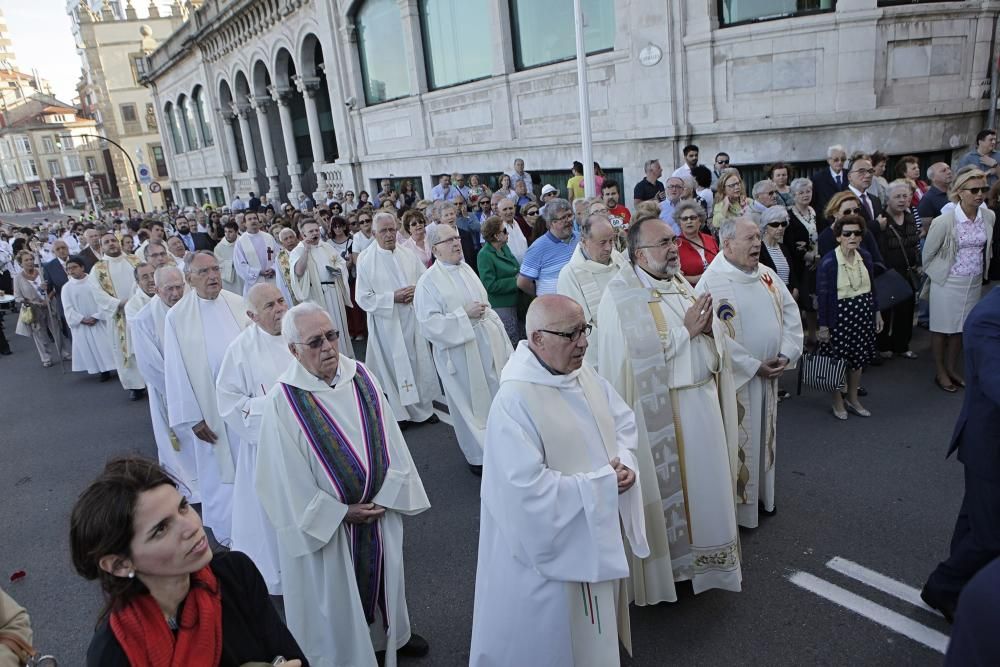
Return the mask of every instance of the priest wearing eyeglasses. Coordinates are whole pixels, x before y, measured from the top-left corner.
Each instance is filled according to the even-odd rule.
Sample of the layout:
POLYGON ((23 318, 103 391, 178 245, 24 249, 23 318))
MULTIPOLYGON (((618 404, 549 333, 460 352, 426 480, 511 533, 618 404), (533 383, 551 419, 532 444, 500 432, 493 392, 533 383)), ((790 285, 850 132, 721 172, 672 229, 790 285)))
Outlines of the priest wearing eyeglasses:
POLYGON ((714 588, 740 592, 742 579, 738 545, 733 472, 736 467, 737 420, 734 382, 725 329, 713 313, 713 297, 707 293, 697 297, 681 274, 674 230, 661 219, 639 217, 628 229, 629 262, 608 284, 598 312, 598 369, 636 413, 639 441, 637 452, 650 556, 632 559, 632 581, 636 605, 650 605, 677 599, 675 582, 691 580, 695 594, 714 588))
POLYGON ((289 310, 282 319, 281 334, 294 360, 268 393, 263 410, 256 474, 257 495, 276 532, 287 623, 311 664, 373 667, 377 664, 396 665, 396 654, 417 657, 427 654, 427 641, 411 632, 404 587, 403 564, 403 516, 417 515, 430 507, 422 482, 379 382, 364 365, 338 353, 340 335, 325 308, 308 301, 289 310))

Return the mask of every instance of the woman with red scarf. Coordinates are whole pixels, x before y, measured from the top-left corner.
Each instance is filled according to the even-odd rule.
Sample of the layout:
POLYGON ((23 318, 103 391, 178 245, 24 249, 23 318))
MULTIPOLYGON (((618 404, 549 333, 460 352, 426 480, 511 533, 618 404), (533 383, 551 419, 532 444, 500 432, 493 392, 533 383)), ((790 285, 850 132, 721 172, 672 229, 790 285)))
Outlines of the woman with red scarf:
POLYGON ((284 667, 301 667, 307 664, 296 642, 271 603, 264 580, 247 555, 233 551, 213 554, 198 515, 177 490, 178 482, 155 462, 139 456, 110 461, 100 476, 81 495, 72 511, 70 536, 73 562, 78 574, 89 580, 99 580, 108 601, 88 651, 87 667, 238 667, 248 663, 270 665, 281 656, 284 667))

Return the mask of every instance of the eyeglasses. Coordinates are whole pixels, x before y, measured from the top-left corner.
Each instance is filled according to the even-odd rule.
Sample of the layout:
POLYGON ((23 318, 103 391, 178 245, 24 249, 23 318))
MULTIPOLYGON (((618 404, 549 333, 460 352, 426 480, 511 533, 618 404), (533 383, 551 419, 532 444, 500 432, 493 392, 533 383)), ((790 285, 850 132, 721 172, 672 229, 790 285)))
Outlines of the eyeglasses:
POLYGON ((841 214, 845 216, 848 215, 856 215, 860 213, 861 212, 861 208, 859 207, 857 208, 853 208, 844 210, 841 214))
POLYGON ((738 181, 733 181, 725 184, 724 188, 739 188, 742 184, 738 181))
POLYGON ((455 236, 450 238, 439 241, 431 245, 435 246, 440 245, 446 243, 451 243, 456 241, 460 241, 460 236, 455 236))
POLYGON ((769 196, 774 196, 778 194, 778 192, 776 189, 775 191, 771 191, 764 193, 769 196))
POLYGON ((969 192, 973 194, 984 194, 988 192, 990 188, 988 187, 974 187, 972 188, 963 188, 963 190, 969 192))
POLYGON ((194 271, 195 274, 201 276, 210 273, 220 273, 221 269, 218 265, 214 266, 210 266, 194 271))
POLYGON ((682 222, 686 222, 699 221, 701 220, 700 216, 696 215, 687 215, 683 216, 678 219, 682 222))
POLYGON ((301 343, 293 343, 296 345, 304 345, 314 350, 318 350, 322 348, 324 341, 332 343, 336 342, 339 338, 340 332, 336 330, 330 330, 321 335, 301 343))
POLYGON ((358 224, 372 223, 372 219, 368 218, 363 218, 365 219, 360 219, 358 220, 358 224))
POLYGON ((635 249, 656 248, 663 249, 672 246, 677 246, 677 240, 676 235, 668 239, 664 239, 658 243, 651 245, 639 246, 635 249))
POLYGON ((684 185, 682 184, 672 183, 668 183, 666 187, 672 189, 680 189, 684 187, 684 185))
POLYGON ((525 212, 524 216, 534 216, 538 215, 538 212, 534 210, 526 212, 525 212))
POLYGON ((581 335, 582 335, 588 338, 592 330, 592 324, 586 324, 585 326, 574 331, 570 332, 562 332, 543 329, 540 329, 540 331, 564 338, 574 343, 578 341, 581 335))
POLYGON ((850 173, 858 173, 868 175, 873 175, 876 171, 872 168, 863 169, 859 168, 857 169, 852 169, 850 173))
POLYGON ((716 160, 716 164, 722 165, 726 165, 730 164, 730 160, 716 160))
POLYGON ((789 223, 786 219, 785 221, 779 221, 768 223, 767 227, 776 228, 780 227, 782 228, 787 227, 789 223))
POLYGON ((863 237, 864 232, 860 230, 845 230, 841 232, 840 236, 845 238, 856 237, 863 237))

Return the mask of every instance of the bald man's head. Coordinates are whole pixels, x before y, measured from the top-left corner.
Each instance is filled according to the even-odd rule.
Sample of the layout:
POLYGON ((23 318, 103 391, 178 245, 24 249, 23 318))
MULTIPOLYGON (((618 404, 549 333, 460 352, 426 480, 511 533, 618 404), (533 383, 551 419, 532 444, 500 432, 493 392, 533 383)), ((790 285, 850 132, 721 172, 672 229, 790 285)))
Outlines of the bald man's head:
POLYGON ((246 296, 247 314, 262 330, 273 336, 281 336, 281 319, 288 310, 288 306, 281 292, 273 284, 265 283, 258 283, 251 288, 246 296))
POLYGON ((572 373, 582 366, 584 355, 588 346, 587 336, 590 328, 586 321, 581 306, 572 299, 562 295, 545 295, 535 299, 527 311, 526 326, 529 346, 537 356, 550 370, 560 374, 572 373))

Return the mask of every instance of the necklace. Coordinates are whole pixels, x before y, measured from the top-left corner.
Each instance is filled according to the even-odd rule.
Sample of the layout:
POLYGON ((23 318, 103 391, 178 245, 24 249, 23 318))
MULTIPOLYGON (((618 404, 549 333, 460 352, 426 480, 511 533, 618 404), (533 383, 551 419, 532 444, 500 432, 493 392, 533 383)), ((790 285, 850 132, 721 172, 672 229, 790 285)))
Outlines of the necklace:
POLYGON ((860 273, 863 268, 855 255, 853 264, 845 257, 845 262, 844 266, 846 270, 846 274, 849 286, 852 291, 857 291, 863 286, 863 275, 860 273), (857 285, 854 284, 854 277, 857 276, 857 285))

